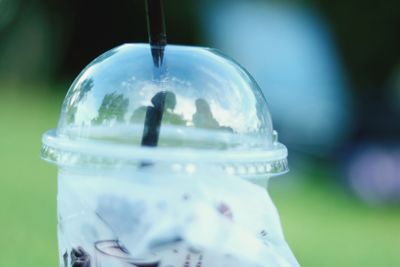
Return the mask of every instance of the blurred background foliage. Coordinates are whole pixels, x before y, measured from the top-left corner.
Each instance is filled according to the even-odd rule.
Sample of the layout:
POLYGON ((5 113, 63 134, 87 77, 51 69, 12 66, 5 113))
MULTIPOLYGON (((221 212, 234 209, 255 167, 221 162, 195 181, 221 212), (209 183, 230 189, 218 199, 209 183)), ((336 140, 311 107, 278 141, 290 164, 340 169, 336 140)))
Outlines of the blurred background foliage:
MULTIPOLYGON (((270 191, 280 211, 287 238, 302 266, 400 266, 400 228, 400 28, 400 1, 311 0, 307 1, 227 0, 165 0, 169 43, 217 47, 240 62, 256 77, 270 105, 275 126, 290 151, 291 174, 272 180, 270 191)), ((134 42, 147 42, 143 0, 100 1, 56 0, 0 0, 0 167, 0 227, 4 230, 0 237, 0 266, 57 266, 56 219, 56 169, 39 160, 40 138, 45 130, 55 127, 62 100, 73 80, 86 65, 100 54, 123 43, 134 42)))

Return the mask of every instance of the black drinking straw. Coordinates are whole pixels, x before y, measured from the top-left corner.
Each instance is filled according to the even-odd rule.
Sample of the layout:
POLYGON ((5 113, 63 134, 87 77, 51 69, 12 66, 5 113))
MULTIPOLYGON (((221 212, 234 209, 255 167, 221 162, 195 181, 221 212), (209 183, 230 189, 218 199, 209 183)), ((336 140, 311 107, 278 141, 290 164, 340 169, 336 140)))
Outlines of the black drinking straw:
POLYGON ((161 67, 163 60, 165 46, 167 45, 167 40, 165 23, 165 19, 163 5, 163 0, 146 0, 147 21, 148 29, 149 42, 151 46, 152 54, 155 67, 161 67))
MULTIPOLYGON (((149 41, 154 64, 155 71, 154 72, 156 77, 154 77, 156 81, 160 81, 163 74, 163 67, 164 49, 167 44, 167 40, 165 26, 165 20, 163 8, 163 0, 146 0, 146 7, 149 41)), ((158 145, 159 135, 164 109, 166 94, 166 92, 162 91, 154 96, 151 100, 153 106, 148 106, 145 119, 143 135, 141 144, 142 146, 155 147, 158 145)))

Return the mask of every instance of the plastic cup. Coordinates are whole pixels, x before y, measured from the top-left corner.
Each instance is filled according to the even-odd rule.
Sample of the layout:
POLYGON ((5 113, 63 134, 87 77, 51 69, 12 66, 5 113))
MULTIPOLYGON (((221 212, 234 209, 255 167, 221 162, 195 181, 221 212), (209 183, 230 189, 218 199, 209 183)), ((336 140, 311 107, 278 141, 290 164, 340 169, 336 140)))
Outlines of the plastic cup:
POLYGON ((242 266, 262 266, 265 260, 274 266, 298 266, 283 237, 278 215, 265 189, 269 177, 287 172, 287 149, 276 139, 266 101, 256 83, 242 67, 216 50, 194 47, 166 46, 162 78, 155 71, 149 45, 126 44, 106 52, 87 66, 73 83, 64 101, 57 129, 48 131, 43 137, 42 158, 58 166, 58 218, 60 267, 171 266, 242 266), (162 113, 161 126, 158 130, 157 147, 142 147, 143 137, 149 134, 149 115, 155 107, 155 99, 161 92, 165 98, 162 113))

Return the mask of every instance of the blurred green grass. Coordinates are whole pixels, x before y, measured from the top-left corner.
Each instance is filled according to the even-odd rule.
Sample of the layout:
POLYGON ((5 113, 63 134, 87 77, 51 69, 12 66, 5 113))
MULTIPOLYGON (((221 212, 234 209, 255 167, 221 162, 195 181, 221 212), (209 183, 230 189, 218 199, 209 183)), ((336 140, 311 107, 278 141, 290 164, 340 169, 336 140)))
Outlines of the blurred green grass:
MULTIPOLYGON (((20 89, 12 86, 2 86, 0 93, 0 148, 0 162, 1 166, 0 181, 0 227, 3 231, 0 235, 0 266, 15 267, 30 266, 57 267, 56 214, 56 168, 40 160, 39 155, 42 133, 56 125, 63 96, 52 93, 46 88, 32 87, 20 89)), ((377 208, 368 207, 346 194, 334 183, 328 182, 323 171, 312 173, 312 179, 304 179, 304 182, 289 186, 276 179, 272 182, 270 190, 280 212, 287 240, 303 267, 315 267, 360 266, 365 267, 388 266, 400 266, 400 210, 393 208, 377 208)))
POLYGON ((382 266, 400 266, 400 212, 399 208, 368 207, 343 191, 334 181, 330 181, 323 177, 319 177, 320 173, 312 177, 302 184, 292 187, 280 185, 278 181, 272 181, 270 191, 280 213, 286 237, 302 266, 361 266, 365 267, 382 266))

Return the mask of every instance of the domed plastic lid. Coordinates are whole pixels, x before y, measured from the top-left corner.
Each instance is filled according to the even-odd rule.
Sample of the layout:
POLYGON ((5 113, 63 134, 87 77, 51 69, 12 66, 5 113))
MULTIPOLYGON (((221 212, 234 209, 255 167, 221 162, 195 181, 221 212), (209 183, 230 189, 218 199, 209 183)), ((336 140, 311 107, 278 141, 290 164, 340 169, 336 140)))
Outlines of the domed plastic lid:
POLYGON ((256 83, 246 71, 235 62, 212 49, 181 46, 166 46, 163 65, 159 68, 154 66, 149 45, 141 44, 126 44, 109 51, 99 57, 86 67, 73 83, 64 101, 57 130, 48 131, 43 138, 42 158, 62 166, 93 165, 121 166, 127 164, 139 165, 144 162, 199 163, 214 163, 223 165, 230 172, 253 175, 278 174, 287 171, 287 149, 277 139, 265 99, 256 83))

